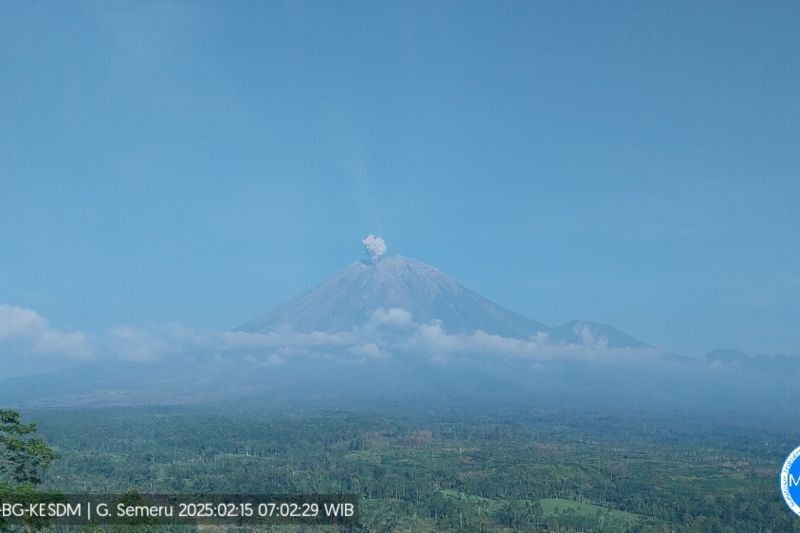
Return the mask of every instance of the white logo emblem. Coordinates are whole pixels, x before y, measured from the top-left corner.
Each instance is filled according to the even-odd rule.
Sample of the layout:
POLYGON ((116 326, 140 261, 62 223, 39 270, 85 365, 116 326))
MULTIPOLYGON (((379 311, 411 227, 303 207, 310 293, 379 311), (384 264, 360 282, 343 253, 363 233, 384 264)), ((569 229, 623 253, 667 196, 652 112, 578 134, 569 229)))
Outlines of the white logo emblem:
POLYGON ((800 516, 800 447, 797 447, 786 459, 783 466, 780 477, 780 485, 782 494, 785 501, 788 506, 796 515, 800 516))

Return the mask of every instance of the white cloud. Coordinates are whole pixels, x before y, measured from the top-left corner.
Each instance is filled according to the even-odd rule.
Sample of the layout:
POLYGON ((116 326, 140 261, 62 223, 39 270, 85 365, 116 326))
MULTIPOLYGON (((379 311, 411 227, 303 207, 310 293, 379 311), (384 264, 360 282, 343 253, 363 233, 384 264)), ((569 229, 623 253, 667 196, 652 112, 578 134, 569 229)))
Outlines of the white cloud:
POLYGON ((367 342, 366 343, 354 345, 348 349, 350 353, 360 358, 367 359, 385 359, 391 357, 389 353, 380 348, 375 342, 367 342))
POLYGON ((286 360, 282 357, 276 354, 271 354, 266 356, 260 357, 254 354, 249 354, 244 355, 243 360, 249 363, 265 367, 277 367, 286 364, 286 360))
POLYGON ((108 348, 115 356, 126 360, 144 362, 157 360, 174 350, 173 345, 164 339, 131 327, 119 326, 108 331, 108 348))
POLYGON ((404 309, 398 308, 392 308, 388 309, 380 308, 373 312, 371 319, 374 324, 395 327, 405 326, 412 323, 412 316, 410 312, 404 309))
POLYGON ((510 338, 478 330, 468 333, 448 333, 442 323, 436 320, 422 324, 414 322, 410 312, 399 308, 377 309, 366 324, 350 331, 328 332, 303 332, 288 328, 264 333, 236 331, 204 333, 177 326, 154 332, 146 332, 128 328, 115 328, 108 335, 108 352, 122 358, 141 361, 154 360, 170 354, 198 357, 204 356, 274 365, 300 358, 322 358, 348 362, 359 362, 412 355, 439 361, 455 361, 466 358, 482 358, 510 359, 538 363, 580 359, 600 361, 608 360, 643 359, 658 352, 651 349, 609 348, 605 336, 595 337, 587 327, 579 332, 580 342, 571 344, 554 342, 546 333, 540 332, 526 339, 510 338))
POLYGON ((641 359, 656 352, 652 350, 609 348, 606 338, 593 336, 588 327, 579 332, 580 343, 568 344, 552 342, 546 333, 540 333, 527 339, 510 338, 478 330, 468 333, 448 333, 441 322, 415 323, 410 312, 401 308, 377 309, 366 324, 349 331, 329 332, 301 332, 290 328, 263 333, 237 331, 217 332, 201 332, 177 325, 148 329, 118 326, 95 338, 95 347, 84 333, 52 328, 42 316, 32 310, 0 304, 0 348, 7 347, 2 353, 84 358, 96 353, 108 358, 147 363, 174 357, 192 359, 204 358, 217 360, 238 361, 267 366, 280 366, 297 359, 322 358, 346 362, 361 362, 408 356, 421 356, 436 361, 456 361, 467 358, 507 359, 537 363, 576 359, 609 360, 641 359))
POLYGON ((581 344, 552 343, 546 333, 540 332, 527 339, 510 338, 477 330, 470 333, 448 334, 440 322, 435 321, 430 323, 420 325, 402 348, 402 351, 426 355, 437 361, 467 357, 489 357, 540 362, 577 359, 596 360, 611 360, 640 359, 657 354, 653 349, 609 348, 606 337, 595 338, 589 331, 588 337, 583 331, 581 344))
POLYGON ((53 356, 82 359, 90 357, 92 353, 92 348, 88 338, 84 333, 76 331, 65 331, 51 327, 46 319, 32 310, 6 304, 0 304, 0 346, 13 351, 16 357, 33 356, 53 356))
POLYGON ((573 330, 580 339, 583 346, 594 347, 607 348, 608 344, 608 340, 606 336, 596 336, 586 324, 579 324, 574 327, 573 330))

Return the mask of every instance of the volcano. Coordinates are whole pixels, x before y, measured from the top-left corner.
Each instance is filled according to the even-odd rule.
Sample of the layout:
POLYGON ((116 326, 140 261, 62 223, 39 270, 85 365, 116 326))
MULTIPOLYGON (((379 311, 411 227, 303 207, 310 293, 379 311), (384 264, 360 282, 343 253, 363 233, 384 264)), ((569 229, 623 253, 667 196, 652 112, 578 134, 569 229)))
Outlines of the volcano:
POLYGON ((573 321, 553 328, 508 309, 487 299, 453 280, 435 267, 420 261, 398 255, 384 258, 374 255, 369 248, 370 258, 353 263, 318 286, 242 325, 237 329, 244 332, 263 333, 288 329, 304 333, 319 332, 332 333, 352 330, 367 324, 376 312, 399 308, 406 312, 415 323, 439 323, 448 334, 467 334, 479 331, 493 335, 517 339, 527 339, 545 333, 551 342, 573 344, 601 339, 610 348, 642 348, 646 344, 608 325, 583 321, 573 321))
POLYGON ((223 400, 277 402, 319 401, 325 403, 337 398, 359 402, 367 398, 450 400, 454 398, 504 398, 509 395, 572 389, 575 377, 583 375, 587 384, 602 371, 608 373, 602 381, 610 383, 618 367, 604 367, 606 348, 648 348, 644 343, 608 325, 575 320, 553 328, 501 306, 463 286, 430 264, 398 255, 385 257, 385 241, 372 235, 364 240, 368 258, 355 262, 311 290, 240 326, 237 330, 205 334, 178 329, 156 342, 167 350, 143 362, 114 356, 61 371, 0 382, 0 400, 35 405, 91 405, 190 404, 223 400))
POLYGON ((409 312, 414 321, 425 323, 438 319, 449 333, 467 333, 477 330, 510 337, 526 338, 549 329, 544 325, 502 307, 455 282, 436 268, 420 261, 400 256, 395 256, 373 262, 367 261, 355 262, 317 287, 294 299, 241 326, 239 330, 251 332, 265 332, 286 328, 304 332, 320 331, 329 333, 348 330, 366 323, 375 312, 381 309, 402 309, 409 312))

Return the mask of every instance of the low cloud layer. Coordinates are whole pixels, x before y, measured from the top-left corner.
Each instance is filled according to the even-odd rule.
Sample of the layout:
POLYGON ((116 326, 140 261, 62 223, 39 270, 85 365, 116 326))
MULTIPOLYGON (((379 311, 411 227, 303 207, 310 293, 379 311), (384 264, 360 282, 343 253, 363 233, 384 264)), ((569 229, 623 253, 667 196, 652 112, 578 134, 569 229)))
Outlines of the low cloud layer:
POLYGON ((92 356, 92 347, 87 335, 81 332, 58 329, 51 327, 46 319, 33 310, 0 303, 0 354, 11 353, 32 357, 61 357, 77 359, 84 359, 92 356))
POLYGON ((81 332, 55 329, 36 311, 0 304, 0 362, 10 357, 34 359, 44 356, 69 360, 118 360, 147 363, 185 357, 230 360, 266 366, 280 366, 295 360, 321 358, 355 364, 398 357, 419 357, 439 362, 452 362, 472 358, 524 361, 543 363, 564 360, 582 360, 605 361, 633 359, 638 360, 658 354, 652 349, 611 349, 603 337, 596 338, 589 333, 582 335, 580 344, 555 343, 543 332, 526 339, 519 339, 490 334, 479 330, 468 333, 449 333, 439 320, 419 324, 407 310, 396 308, 376 310, 368 322, 349 331, 332 332, 301 332, 288 328, 265 333, 255 333, 239 331, 203 332, 177 325, 147 329, 119 326, 91 337, 81 332))

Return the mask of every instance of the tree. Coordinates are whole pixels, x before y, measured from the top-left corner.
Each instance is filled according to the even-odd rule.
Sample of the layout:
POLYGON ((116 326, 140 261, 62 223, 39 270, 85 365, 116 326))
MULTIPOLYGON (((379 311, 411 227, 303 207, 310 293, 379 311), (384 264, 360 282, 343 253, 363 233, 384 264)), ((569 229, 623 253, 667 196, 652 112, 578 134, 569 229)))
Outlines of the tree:
POLYGON ((42 471, 49 467, 52 462, 56 457, 56 453, 42 440, 34 437, 38 427, 34 424, 24 424, 20 414, 11 410, 0 409, 0 483, 23 484, 40 484, 42 471))

